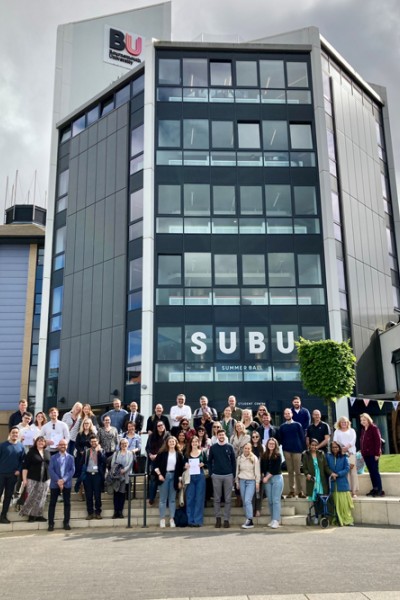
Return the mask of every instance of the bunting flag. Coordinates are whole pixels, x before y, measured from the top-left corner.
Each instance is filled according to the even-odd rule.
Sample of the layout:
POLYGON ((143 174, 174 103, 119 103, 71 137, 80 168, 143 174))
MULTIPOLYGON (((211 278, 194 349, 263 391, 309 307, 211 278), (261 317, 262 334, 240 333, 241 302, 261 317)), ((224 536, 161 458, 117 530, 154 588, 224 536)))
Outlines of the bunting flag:
POLYGON ((397 401, 392 401, 392 404, 395 411, 396 411, 399 404, 399 402, 397 401))
POLYGON ((353 406, 356 400, 356 398, 354 397, 350 397, 350 402, 351 406, 353 406))
POLYGON ((369 405, 370 400, 368 399, 363 399, 363 401, 366 407, 369 405))
POLYGON ((384 404, 384 402, 385 401, 381 400, 376 401, 378 402, 378 405, 380 409, 381 410, 384 404))

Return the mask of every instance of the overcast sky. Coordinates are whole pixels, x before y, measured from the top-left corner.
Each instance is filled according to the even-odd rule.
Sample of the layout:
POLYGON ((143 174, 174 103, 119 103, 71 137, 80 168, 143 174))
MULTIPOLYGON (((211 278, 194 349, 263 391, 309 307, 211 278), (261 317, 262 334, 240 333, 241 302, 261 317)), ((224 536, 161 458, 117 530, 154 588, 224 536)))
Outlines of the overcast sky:
MULTIPOLYGON (((0 0, 0 37, 1 41, 0 64, 0 210, 4 201, 7 175, 13 181, 17 168, 19 172, 18 202, 25 202, 30 188, 32 197, 34 172, 38 171, 37 203, 43 203, 47 187, 57 25, 158 3, 151 0, 44 0, 0 0)), ((175 0, 180 39, 192 40, 201 33, 237 33, 244 41, 312 25, 319 27, 322 34, 366 80, 387 87, 392 128, 392 138, 398 175, 400 167, 400 0, 277 0, 175 0)))

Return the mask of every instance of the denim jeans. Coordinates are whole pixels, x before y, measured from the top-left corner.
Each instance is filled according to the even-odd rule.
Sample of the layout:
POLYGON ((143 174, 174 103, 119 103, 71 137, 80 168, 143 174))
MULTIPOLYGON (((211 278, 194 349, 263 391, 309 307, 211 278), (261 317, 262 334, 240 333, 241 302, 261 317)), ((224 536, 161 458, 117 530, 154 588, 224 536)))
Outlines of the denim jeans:
POLYGON ((283 476, 280 474, 271 477, 265 485, 265 490, 268 500, 271 517, 271 521, 280 521, 281 517, 281 497, 283 489, 283 476))
POLYGON ((253 519, 253 498, 255 493, 256 485, 255 480, 239 479, 240 488, 240 492, 245 512, 246 519, 253 519))
POLYGON ((168 500, 169 511, 171 520, 175 516, 176 504, 176 491, 174 487, 174 472, 167 472, 165 477, 165 481, 159 486, 159 510, 160 518, 164 520, 166 512, 167 500, 168 500))
POLYGON ((377 492, 382 492, 382 484, 381 477, 379 471, 379 460, 375 460, 375 456, 364 456, 364 460, 369 472, 370 477, 373 489, 379 491, 377 492))
POLYGON ((203 519, 205 495, 205 490, 206 482, 204 474, 202 471, 199 475, 190 475, 190 483, 186 490, 186 508, 188 520, 188 524, 203 525, 203 519))

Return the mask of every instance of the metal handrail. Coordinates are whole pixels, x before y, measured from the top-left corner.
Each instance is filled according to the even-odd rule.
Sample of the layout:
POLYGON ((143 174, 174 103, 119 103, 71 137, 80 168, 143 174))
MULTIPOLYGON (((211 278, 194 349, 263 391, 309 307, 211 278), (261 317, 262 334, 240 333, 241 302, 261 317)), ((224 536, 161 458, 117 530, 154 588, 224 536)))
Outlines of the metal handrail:
POLYGON ((132 473, 129 475, 128 498, 128 519, 127 528, 132 528, 131 521, 131 516, 132 498, 136 500, 136 481, 138 477, 143 477, 144 479, 143 509, 143 523, 142 528, 147 528, 147 495, 148 473, 148 458, 146 457, 145 467, 144 472, 140 473, 132 473), (132 480, 133 482, 133 496, 132 493, 132 480))

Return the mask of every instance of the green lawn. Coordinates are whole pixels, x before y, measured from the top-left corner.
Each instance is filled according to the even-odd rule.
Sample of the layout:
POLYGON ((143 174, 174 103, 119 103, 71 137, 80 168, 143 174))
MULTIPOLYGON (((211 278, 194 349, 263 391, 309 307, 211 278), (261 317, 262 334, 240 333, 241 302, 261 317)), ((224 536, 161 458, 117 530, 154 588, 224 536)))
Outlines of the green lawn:
POLYGON ((400 454, 395 454, 393 455, 382 455, 379 461, 379 469, 381 473, 400 472, 400 454))

